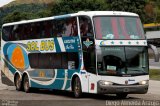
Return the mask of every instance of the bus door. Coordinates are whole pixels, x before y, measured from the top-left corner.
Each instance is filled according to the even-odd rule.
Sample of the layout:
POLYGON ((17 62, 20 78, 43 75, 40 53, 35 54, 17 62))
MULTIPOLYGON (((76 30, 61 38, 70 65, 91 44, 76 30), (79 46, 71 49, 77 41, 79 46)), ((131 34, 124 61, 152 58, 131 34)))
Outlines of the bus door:
POLYGON ((83 58, 84 66, 84 70, 86 70, 86 74, 84 76, 82 73, 83 86, 85 82, 86 89, 89 90, 85 92, 94 92, 95 88, 95 79, 94 81, 96 74, 96 60, 95 49, 95 45, 94 38, 93 29, 90 18, 86 16, 81 16, 79 17, 80 27, 81 40, 82 44, 83 58))

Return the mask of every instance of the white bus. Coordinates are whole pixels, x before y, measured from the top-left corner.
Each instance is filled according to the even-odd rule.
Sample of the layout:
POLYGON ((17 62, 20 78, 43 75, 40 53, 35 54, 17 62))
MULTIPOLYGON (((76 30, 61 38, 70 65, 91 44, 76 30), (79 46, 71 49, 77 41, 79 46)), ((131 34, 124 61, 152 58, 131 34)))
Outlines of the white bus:
MULTIPOLYGON (((14 84, 17 90, 23 90, 28 93, 33 88, 55 89, 73 91, 75 97, 80 97, 83 92, 99 94, 116 94, 120 97, 125 97, 129 94, 145 94, 148 90, 149 73, 148 58, 148 47, 146 37, 145 38, 141 22, 137 14, 127 12, 109 11, 86 11, 72 14, 63 15, 44 18, 10 23, 4 24, 2 28, 1 54, 2 66, 2 82, 6 84, 14 84)), ((155 53, 157 53, 155 49, 155 53)))

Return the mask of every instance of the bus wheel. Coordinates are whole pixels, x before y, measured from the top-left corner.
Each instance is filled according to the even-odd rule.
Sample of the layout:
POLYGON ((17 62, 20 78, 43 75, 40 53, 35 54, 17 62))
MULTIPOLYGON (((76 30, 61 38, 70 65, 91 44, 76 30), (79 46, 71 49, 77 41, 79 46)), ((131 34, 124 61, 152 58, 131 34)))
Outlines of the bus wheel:
POLYGON ((128 94, 124 93, 123 93, 116 94, 117 97, 121 99, 122 99, 126 98, 128 94))
POLYGON ((15 82, 16 90, 20 91, 21 89, 22 91, 21 79, 19 75, 16 75, 15 78, 15 82))
POLYGON ((74 92, 74 96, 77 98, 81 97, 82 93, 81 86, 81 84, 80 80, 77 76, 74 81, 74 90, 73 88, 74 92))
POLYGON ((23 81, 23 87, 25 92, 28 93, 30 92, 29 81, 28 77, 29 76, 25 75, 23 81))

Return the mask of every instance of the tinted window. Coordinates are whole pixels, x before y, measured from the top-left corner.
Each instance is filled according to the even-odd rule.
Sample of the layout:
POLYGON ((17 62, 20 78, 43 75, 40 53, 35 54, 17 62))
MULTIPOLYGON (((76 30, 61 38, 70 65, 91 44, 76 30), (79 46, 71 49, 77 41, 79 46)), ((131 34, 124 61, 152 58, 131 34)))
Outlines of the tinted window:
POLYGON ((122 16, 124 17, 118 16, 115 17, 111 16, 96 16, 98 17, 94 17, 94 23, 96 35, 97 40, 98 39, 145 39, 144 32, 142 26, 142 24, 139 18, 140 17, 126 17, 122 16))
POLYGON ((94 34, 93 33, 93 29, 92 25, 91 20, 89 17, 85 16, 81 16, 79 17, 80 27, 80 32, 82 37, 93 36, 94 34))
POLYGON ((29 60, 31 68, 47 69, 77 69, 79 65, 79 59, 78 54, 77 52, 73 52, 69 53, 65 52, 63 53, 30 53, 29 56, 29 60))
POLYGON ((13 26, 8 26, 2 29, 2 34, 3 36, 2 35, 3 40, 7 41, 8 39, 12 39, 12 34, 13 26))
POLYGON ((3 40, 8 41, 22 40, 35 39, 46 38, 55 37, 72 36, 78 36, 77 21, 76 17, 70 17, 72 18, 67 18, 51 20, 46 21, 38 22, 23 24, 16 25, 4 27, 3 30, 3 40))
POLYGON ((62 20, 62 19, 54 21, 53 32, 55 32, 55 35, 59 37, 64 36, 77 36, 78 34, 77 24, 76 17, 72 17, 74 18, 67 18, 62 20))

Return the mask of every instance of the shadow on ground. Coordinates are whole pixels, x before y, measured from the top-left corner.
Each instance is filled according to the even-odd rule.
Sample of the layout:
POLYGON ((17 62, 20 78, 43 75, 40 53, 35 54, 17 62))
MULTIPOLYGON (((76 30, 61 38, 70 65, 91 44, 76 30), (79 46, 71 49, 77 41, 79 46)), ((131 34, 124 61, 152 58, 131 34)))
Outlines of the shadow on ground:
MULTIPOLYGON (((33 93, 43 94, 48 95, 62 96, 63 97, 75 99, 83 99, 81 100, 85 99, 89 99, 104 100, 124 100, 124 98, 122 99, 123 98, 118 98, 117 96, 113 94, 109 94, 105 95, 95 94, 83 93, 83 94, 81 98, 75 98, 73 92, 58 90, 53 90, 39 89, 33 89, 32 92, 33 93)), ((125 97, 125 100, 140 99, 140 98, 131 97, 128 95, 126 99, 125 97)))

